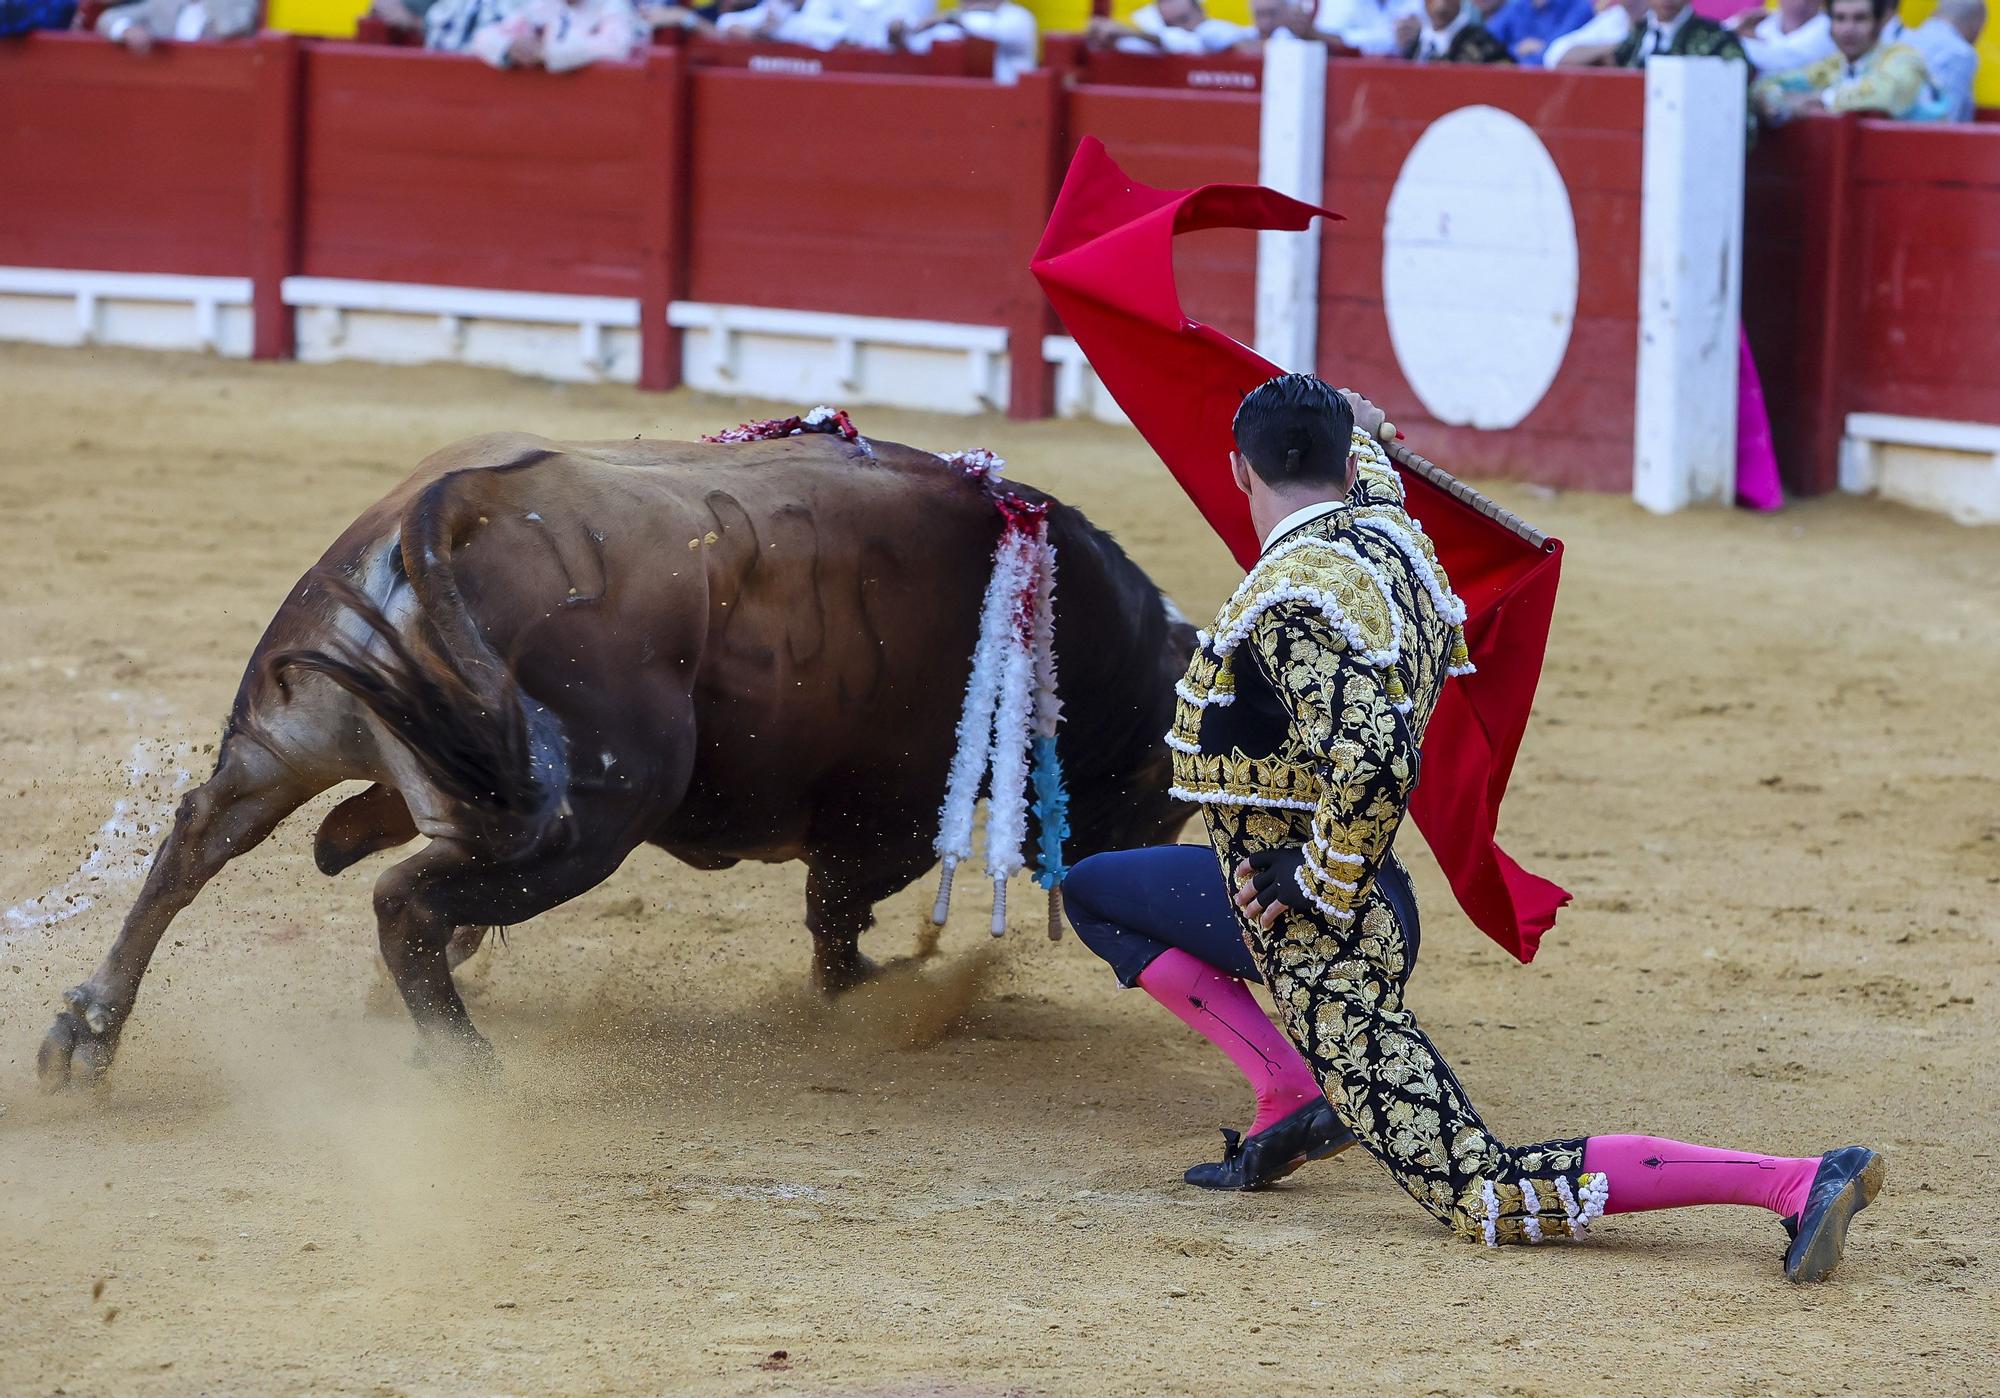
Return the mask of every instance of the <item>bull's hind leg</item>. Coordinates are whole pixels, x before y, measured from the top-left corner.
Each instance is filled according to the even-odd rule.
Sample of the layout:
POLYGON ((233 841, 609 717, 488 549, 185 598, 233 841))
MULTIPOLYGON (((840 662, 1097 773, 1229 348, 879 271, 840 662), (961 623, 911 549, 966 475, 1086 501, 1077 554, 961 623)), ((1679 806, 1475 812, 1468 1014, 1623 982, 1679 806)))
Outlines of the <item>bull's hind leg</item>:
POLYGON ((491 1044, 477 1031, 453 980, 454 940, 466 931, 522 923, 594 887, 617 868, 631 847, 584 839, 526 862, 488 861, 467 844, 442 838, 383 873, 374 894, 381 951, 390 976, 423 1037, 426 1053, 476 1067, 493 1062, 491 1044))
POLYGON ((44 1090, 56 1091, 76 1081, 92 1082, 108 1069, 133 1007, 139 985, 165 929, 230 860, 256 847, 290 813, 322 789, 255 743, 234 737, 226 739, 213 776, 181 800, 169 833, 156 854, 141 891, 108 954, 90 978, 64 993, 65 1004, 38 1052, 38 1071, 44 1090))

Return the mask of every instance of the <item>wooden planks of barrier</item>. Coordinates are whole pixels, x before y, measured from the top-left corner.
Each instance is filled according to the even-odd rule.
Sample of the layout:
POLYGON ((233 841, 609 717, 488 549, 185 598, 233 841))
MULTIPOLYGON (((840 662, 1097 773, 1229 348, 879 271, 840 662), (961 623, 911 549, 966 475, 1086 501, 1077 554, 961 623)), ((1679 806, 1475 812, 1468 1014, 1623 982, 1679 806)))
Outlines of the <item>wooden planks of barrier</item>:
POLYGON ((2000 140, 1982 127, 1927 128, 1882 121, 1857 122, 1847 209, 1851 233, 1848 336, 1837 410, 2000 424, 2000 203, 2000 140))
MULTIPOLYGON (((1643 90, 1625 75, 1459 67, 1445 83, 1421 66, 1344 60, 1333 64, 1329 77, 1325 201, 1348 221, 1327 226, 1322 242, 1320 373, 1365 392, 1464 474, 1520 477, 1570 487, 1624 491, 1631 483, 1636 376, 1643 90), (1438 422, 1408 382, 1391 336, 1385 293, 1384 232, 1391 197, 1417 140, 1441 117, 1470 106, 1493 107, 1532 127, 1565 185, 1576 230, 1577 300, 1566 349, 1549 388, 1518 425, 1502 432, 1438 422)), ((1476 353, 1506 357, 1513 347, 1491 342, 1476 353)))
MULTIPOLYGON (((670 48, 577 74, 500 73, 464 57, 273 36, 231 44, 167 44, 144 62, 92 36, 40 33, 0 47, 0 266, 249 277, 255 286, 255 353, 289 354, 292 319, 281 294, 288 275, 636 298, 641 306, 641 383, 662 388, 678 381, 678 333, 667 328, 667 304, 688 301, 1007 328, 1014 361, 1009 410, 1029 417, 1050 411, 1049 375, 1035 347, 1054 325, 1025 268, 1069 152, 1084 131, 1100 135, 1135 177, 1169 187, 1257 179, 1258 94, 1173 86, 1168 70, 1092 65, 1033 73, 1015 88, 957 76, 780 73, 700 67, 670 48)), ((1350 216, 1323 238, 1320 370, 1369 392, 1459 468, 1611 490, 1629 486, 1636 349, 1642 86, 1627 75, 1424 69, 1344 59, 1330 70, 1326 201, 1350 216), (1404 374, 1384 303, 1385 213, 1411 151, 1439 117, 1493 107, 1531 126, 1561 178, 1577 234, 1576 310, 1554 379, 1516 427, 1487 432, 1433 421, 1404 374)), ((1845 120, 1801 122, 1765 136, 1752 156, 1746 218, 1745 309, 1789 486, 1805 494, 1834 488, 1844 415, 1855 410, 1973 422, 2000 422, 2000 390, 1988 372, 2000 334, 2000 130, 1845 120)), ((1186 238, 1178 252, 1189 314, 1247 341, 1254 325, 1254 237, 1217 231, 1186 238)))
POLYGON ((312 276, 546 292, 635 296, 640 293, 641 212, 650 163, 665 158, 659 125, 647 109, 644 70, 637 65, 599 65, 578 73, 500 72, 468 57, 372 46, 325 42, 308 46, 304 65, 301 272, 312 276))
POLYGON ((828 75, 804 77, 739 70, 697 69, 690 76, 693 93, 689 197, 697 213, 690 246, 689 295, 696 301, 980 324, 1004 324, 1015 280, 1026 277, 1025 262, 1013 267, 1007 217, 1016 152, 1035 141, 1029 106, 1016 90, 981 81, 828 75))
POLYGON ((254 232, 251 204, 258 133, 255 58, 251 45, 170 44, 141 59, 92 35, 42 32, 0 45, 0 265, 134 272, 240 276, 251 273, 254 232))

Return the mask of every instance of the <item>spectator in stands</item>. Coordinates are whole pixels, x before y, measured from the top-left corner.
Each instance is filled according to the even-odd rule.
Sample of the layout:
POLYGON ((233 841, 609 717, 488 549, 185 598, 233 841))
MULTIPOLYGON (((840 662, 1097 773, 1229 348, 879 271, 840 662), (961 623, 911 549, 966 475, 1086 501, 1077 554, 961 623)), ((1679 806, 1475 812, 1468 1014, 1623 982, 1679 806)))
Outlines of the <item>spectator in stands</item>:
POLYGON ((1597 0, 1597 11, 1591 20, 1581 27, 1552 41, 1543 52, 1542 65, 1549 68, 1595 66, 1608 66, 1615 61, 1618 50, 1636 27, 1644 23, 1648 0, 1597 0))
POLYGON ((257 0, 139 0, 105 10, 96 20, 96 32, 136 53, 148 53, 158 39, 194 40, 231 38, 254 31, 258 16, 257 0))
POLYGON ((711 0, 707 3, 692 6, 678 5, 640 6, 641 19, 652 29, 676 28, 710 37, 741 38, 762 37, 773 31, 796 10, 784 0, 711 0))
POLYGON ((1425 17, 1415 42, 1404 52, 1404 56, 1420 63, 1512 63, 1504 46, 1485 29, 1477 6, 1468 0, 1424 0, 1425 17))
POLYGON ((823 51, 846 45, 882 50, 891 48, 890 25, 899 24, 911 31, 927 23, 937 11, 936 0, 804 0, 795 14, 779 23, 771 35, 782 41, 806 45, 823 51))
POLYGON ((1539 65, 1546 50, 1553 41, 1586 25, 1593 17, 1592 0, 1509 0, 1490 21, 1488 27, 1493 37, 1499 40, 1516 62, 1539 65))
POLYGON ((373 19, 393 30, 407 31, 420 35, 424 32, 426 16, 437 0, 374 0, 366 14, 367 18, 373 19))
POLYGON ((1985 0, 1941 0, 1934 15, 1912 31, 1895 19, 1893 31, 1885 26, 1885 41, 1906 43, 1921 55, 1940 100, 1937 119, 1967 123, 1974 119, 1975 106, 1973 93, 1979 61, 1976 45, 1986 19, 1985 0))
POLYGON ((1751 9, 1728 20, 1727 27, 1737 34, 1753 67, 1762 75, 1789 72, 1833 56, 1838 52, 1831 37, 1830 24, 1821 0, 1779 0, 1775 10, 1751 9))
POLYGON ((1645 24, 1636 26, 1615 52, 1612 63, 1621 67, 1643 67, 1651 56, 1710 56, 1735 59, 1750 68, 1742 45, 1736 36, 1717 22, 1695 13, 1689 0, 1648 0, 1645 24))
POLYGON ((1250 54, 1260 53, 1267 43, 1318 40, 1325 38, 1315 29, 1311 0, 1250 0, 1251 29, 1255 32, 1236 46, 1235 52, 1250 54))
POLYGON ((649 32, 630 0, 437 0, 426 16, 426 48, 470 53, 497 68, 541 67, 555 73, 577 69, 595 62, 630 60, 646 42, 649 32))
POLYGON ((0 0, 0 38, 22 35, 38 29, 60 30, 69 28, 75 17, 76 0, 0 0))
POLYGON ((1391 56, 1406 52, 1415 43, 1423 25, 1423 0, 1321 0, 1313 24, 1320 35, 1352 51, 1369 56, 1391 56))
POLYGON ((1133 13, 1126 23, 1102 16, 1093 17, 1086 31, 1087 41, 1096 46, 1114 46, 1124 52, 1206 55, 1228 50, 1254 37, 1256 31, 1208 16, 1200 0, 1159 0, 1133 13))
POLYGON ((1323 37, 1372 58, 1386 58, 1407 52, 1424 28, 1424 0, 1320 0, 1320 10, 1312 22, 1323 37))
POLYGON ((959 41, 969 37, 986 40, 995 44, 994 73, 995 80, 1010 85, 1035 66, 1038 55, 1038 26, 1033 12, 1011 0, 961 0, 957 8, 912 27, 896 20, 888 27, 891 45, 925 53, 935 41, 959 41))
POLYGON ((1751 92, 1758 111, 1775 124, 1803 115, 1863 112, 1899 118, 1924 116, 1943 107, 1918 51, 1906 43, 1885 42, 1882 34, 1895 0, 1827 0, 1832 35, 1838 54, 1792 73, 1771 75, 1758 81, 1751 92))

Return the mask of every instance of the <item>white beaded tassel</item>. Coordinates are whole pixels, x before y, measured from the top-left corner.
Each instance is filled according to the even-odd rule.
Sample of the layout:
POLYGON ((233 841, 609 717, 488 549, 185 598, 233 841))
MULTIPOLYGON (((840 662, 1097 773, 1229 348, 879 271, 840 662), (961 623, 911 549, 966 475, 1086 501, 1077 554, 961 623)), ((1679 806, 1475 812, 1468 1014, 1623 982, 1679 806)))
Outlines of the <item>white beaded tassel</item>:
POLYGON ((956 737, 956 747, 940 816, 940 827, 935 849, 942 861, 939 889, 932 913, 933 924, 942 926, 947 920, 956 865, 971 856, 974 813, 981 779, 985 776, 991 749, 992 722, 1000 678, 1000 649, 1008 627, 1007 611, 1011 602, 997 557, 981 607, 980 626, 956 737))
POLYGON ((1035 588, 1036 547, 1033 535, 1013 529, 1004 537, 994 572, 995 584, 1003 584, 1012 608, 1001 643, 1000 676, 992 733, 991 764, 986 831, 986 871, 996 887, 992 935, 1005 933, 1005 883, 1025 865, 1022 847, 1026 832, 1028 756, 1034 695, 1034 655, 1028 615, 1023 615, 1019 602, 1035 588))

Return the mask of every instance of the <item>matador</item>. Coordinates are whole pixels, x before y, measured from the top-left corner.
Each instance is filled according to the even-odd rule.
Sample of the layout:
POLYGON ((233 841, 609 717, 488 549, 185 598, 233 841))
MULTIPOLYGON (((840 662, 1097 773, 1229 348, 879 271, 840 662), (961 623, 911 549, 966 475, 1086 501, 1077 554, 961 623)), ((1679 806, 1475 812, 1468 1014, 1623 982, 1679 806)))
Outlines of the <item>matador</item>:
POLYGON ((1063 884, 1071 924, 1126 985, 1138 985, 1229 1054, 1257 1090, 1259 1112, 1245 1138, 1230 1131, 1226 1159, 1189 1170, 1189 1182, 1211 1188, 1252 1189, 1357 1142, 1429 1213, 1464 1237, 1491 1245, 1580 1237, 1604 1214, 1717 1203, 1759 1206, 1776 1213, 1790 1235, 1783 1269, 1796 1282, 1823 1280, 1840 1260, 1851 1221, 1878 1193, 1884 1161, 1862 1145, 1802 1158, 1767 1156, 1636 1135, 1595 1135, 1510 1147, 1495 1137, 1403 999, 1419 935, 1416 901, 1393 844, 1420 774, 1424 733, 1443 686, 1470 666, 1461 629, 1465 612, 1419 523, 1404 510, 1401 482, 1372 434, 1355 426, 1356 402, 1308 374, 1268 380, 1244 398, 1234 422, 1233 470, 1263 542, 1263 553, 1199 640, 1178 691, 1171 746, 1176 795, 1199 805, 1211 848, 1183 845, 1101 854, 1082 861, 1063 884), (1276 1031, 1245 983, 1267 985, 1284 1033, 1276 1031))

